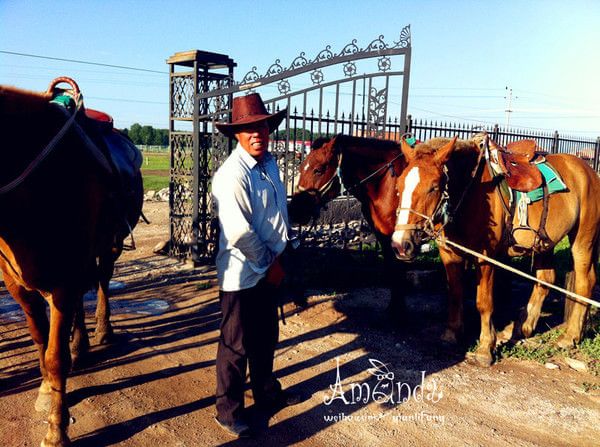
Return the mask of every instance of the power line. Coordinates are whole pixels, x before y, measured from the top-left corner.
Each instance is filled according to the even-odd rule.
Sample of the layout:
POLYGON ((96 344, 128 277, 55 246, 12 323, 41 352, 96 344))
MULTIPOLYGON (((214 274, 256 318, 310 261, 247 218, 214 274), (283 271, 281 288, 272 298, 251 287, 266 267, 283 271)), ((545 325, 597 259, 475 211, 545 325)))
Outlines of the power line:
POLYGON ((107 64, 87 61, 60 58, 45 56, 22 53, 0 50, 0 53, 5 54, 27 57, 43 59, 59 61, 91 65, 108 67, 122 69, 154 73, 163 74, 169 74, 166 72, 141 68, 107 64))

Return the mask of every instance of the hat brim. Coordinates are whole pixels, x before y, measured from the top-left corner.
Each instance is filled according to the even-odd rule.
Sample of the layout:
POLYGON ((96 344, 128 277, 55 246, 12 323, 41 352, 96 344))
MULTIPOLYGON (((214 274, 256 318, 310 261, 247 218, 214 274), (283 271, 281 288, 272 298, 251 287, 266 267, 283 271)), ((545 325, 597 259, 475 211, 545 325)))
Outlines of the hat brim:
POLYGON ((287 114, 287 108, 273 114, 261 115, 253 115, 242 119, 234 123, 215 123, 216 128, 222 133, 230 138, 234 138, 236 133, 252 124, 259 123, 265 121, 267 122, 269 129, 269 134, 277 129, 287 114))

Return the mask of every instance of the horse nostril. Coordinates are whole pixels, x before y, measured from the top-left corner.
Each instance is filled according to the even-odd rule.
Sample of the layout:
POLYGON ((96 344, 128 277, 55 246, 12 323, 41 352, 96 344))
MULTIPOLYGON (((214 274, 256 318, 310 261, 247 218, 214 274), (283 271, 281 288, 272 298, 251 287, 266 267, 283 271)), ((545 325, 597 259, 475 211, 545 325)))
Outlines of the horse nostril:
POLYGON ((401 246, 405 254, 409 256, 413 254, 414 250, 414 244, 409 240, 404 240, 403 242, 402 240, 401 246))

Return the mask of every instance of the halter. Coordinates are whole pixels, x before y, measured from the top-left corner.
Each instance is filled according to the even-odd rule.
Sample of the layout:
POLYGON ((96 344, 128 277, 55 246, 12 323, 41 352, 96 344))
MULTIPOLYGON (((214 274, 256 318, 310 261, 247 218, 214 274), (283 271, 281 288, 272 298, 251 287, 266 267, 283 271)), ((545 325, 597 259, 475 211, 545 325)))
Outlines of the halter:
POLYGON ((484 164, 484 155, 486 151, 479 145, 480 149, 477 161, 475 166, 471 173, 469 181, 456 205, 452 211, 448 210, 450 197, 448 191, 449 179, 448 170, 446 164, 443 165, 443 171, 445 179, 444 186, 441 196, 431 216, 423 214, 411 208, 398 208, 396 214, 398 216, 402 210, 408 211, 424 219, 419 222, 411 224, 395 224, 394 231, 422 231, 431 239, 437 238, 446 226, 453 221, 455 215, 465 198, 475 179, 479 176, 481 168, 484 164), (436 231, 435 227, 436 223, 442 223, 436 231))
POLYGON ((428 216, 411 208, 399 207, 396 212, 397 217, 403 210, 416 215, 422 218, 422 220, 416 223, 408 224, 396 224, 393 231, 416 231, 422 231, 429 237, 434 238, 452 219, 453 215, 457 208, 454 209, 453 213, 448 213, 449 197, 448 189, 449 181, 448 171, 446 165, 443 165, 444 181, 444 188, 440 198, 431 216, 428 216), (435 224, 441 220, 442 224, 441 226, 436 232, 435 228, 435 224))

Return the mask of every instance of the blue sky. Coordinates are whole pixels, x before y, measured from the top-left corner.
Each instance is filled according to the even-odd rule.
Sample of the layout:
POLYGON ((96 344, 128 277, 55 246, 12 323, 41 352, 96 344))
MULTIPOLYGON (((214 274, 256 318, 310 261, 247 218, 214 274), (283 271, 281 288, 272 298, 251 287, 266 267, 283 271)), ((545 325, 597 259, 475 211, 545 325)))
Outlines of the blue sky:
POLYGON ((545 1, 327 1, 243 0, 183 1, 30 1, 0 0, 0 51, 22 53, 142 68, 164 73, 152 73, 40 59, 0 53, 0 83, 35 90, 44 90, 52 78, 63 74, 75 78, 81 86, 87 106, 110 112, 119 127, 127 127, 136 122, 162 128, 168 125, 168 80, 166 59, 175 52, 196 49, 228 54, 237 62, 236 75, 238 79, 255 65, 264 72, 277 58, 287 65, 302 51, 312 57, 328 45, 338 51, 354 39, 362 46, 383 34, 387 43, 397 40, 402 27, 410 23, 412 36, 412 64, 408 110, 414 117, 448 121, 475 121, 506 124, 506 86, 514 90, 510 125, 558 131, 562 133, 595 137, 600 133, 600 0, 545 1))

